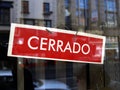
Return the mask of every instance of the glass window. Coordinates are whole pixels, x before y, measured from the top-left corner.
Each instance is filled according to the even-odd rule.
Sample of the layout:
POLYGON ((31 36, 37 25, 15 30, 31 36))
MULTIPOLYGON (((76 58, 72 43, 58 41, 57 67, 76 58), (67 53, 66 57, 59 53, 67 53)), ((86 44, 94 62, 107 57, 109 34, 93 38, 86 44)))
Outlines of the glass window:
POLYGON ((79 25, 84 26, 85 26, 86 23, 87 25, 87 10, 76 10, 76 17, 77 15, 79 22, 78 20, 79 24, 79 25))
POLYGON ((87 9, 88 7, 88 0, 80 0, 80 8, 83 9, 87 9))
POLYGON ((85 24, 85 15, 84 10, 81 10, 80 13, 80 25, 84 26, 85 24))
POLYGON ((94 0, 94 2, 92 4, 91 8, 92 8, 90 13, 91 15, 91 20, 92 24, 90 25, 95 26, 97 26, 98 22, 98 0, 94 0))
POLYGON ((106 0, 106 6, 105 4, 106 8, 107 11, 112 11, 112 12, 116 11, 116 4, 115 0, 106 0))
POLYGON ((44 20, 45 24, 45 27, 52 27, 52 21, 50 20, 44 20))
POLYGON ((70 2, 69 0, 65 0, 65 8, 67 8, 68 10, 70 2))
POLYGON ((107 20, 108 26, 116 26, 117 23, 116 14, 112 13, 108 13, 107 16, 107 20))
MULTIPOLYGON (((30 59, 25 59, 24 58, 23 63, 19 64, 20 66, 24 66, 24 69, 27 71, 29 71, 29 73, 24 73, 24 75, 27 74, 26 76, 32 75, 32 81, 34 86, 34 90, 78 90, 77 85, 77 83, 76 76, 74 76, 73 67, 74 64, 69 62, 62 62, 58 61, 46 60, 30 59), (62 68, 61 66, 62 64, 62 68)), ((26 83, 30 84, 28 82, 28 81, 26 83)), ((24 78, 25 80, 25 75, 24 78)), ((29 88, 31 87, 30 85, 29 88)), ((29 89, 24 89, 27 90, 29 89)))
POLYGON ((76 10, 76 16, 79 16, 79 10, 76 10))
POLYGON ((0 25, 9 25, 10 23, 10 9, 8 8, 0 8, 0 25))
POLYGON ((23 5, 22 9, 22 13, 27 14, 29 13, 29 2, 27 1, 22 1, 22 5, 23 5))
MULTIPOLYGON (((32 58, 26 58, 18 57, 16 58, 7 56, 7 45, 11 45, 11 43, 6 42, 6 44, 2 43, 2 41, 5 41, 3 36, 5 36, 9 37, 9 32, 5 32, 1 33, 0 31, 0 90, 119 90, 120 88, 120 70, 119 49, 118 41, 116 36, 114 37, 109 37, 107 41, 111 43, 107 43, 108 47, 105 53, 106 53, 105 57, 104 64, 98 64, 100 65, 90 63, 88 64, 85 63, 69 62, 65 60, 61 61, 56 60, 56 61, 44 59, 45 60, 32 58), (7 33, 8 35, 5 34, 7 33)), ((79 21, 80 29, 86 27, 88 23, 89 17, 93 15, 93 19, 98 16, 97 12, 97 5, 96 3, 96 8, 92 13, 92 15, 88 15, 88 9, 89 11, 88 4, 88 0, 77 0, 77 10, 76 15, 78 15, 77 21, 78 19, 79 21)), ((15 19, 16 24, 22 18, 24 24, 28 24, 33 25, 38 23, 36 22, 40 22, 37 24, 43 24, 44 21, 44 26, 49 27, 51 27, 53 22, 52 23, 52 18, 48 16, 43 16, 43 18, 42 19, 38 18, 34 19, 36 17, 31 17, 31 20, 27 15, 23 15, 19 18, 15 19)), ((116 23, 116 16, 117 14, 110 11, 109 10, 106 14, 106 22, 107 24, 107 20, 110 25, 115 25, 116 23)), ((5 17, 10 17, 10 12, 7 14, 3 15, 2 13, 7 11, 8 10, 9 12, 9 9, 5 8, 7 10, 2 10, 0 6, 0 25, 5 19, 5 23, 7 23, 10 22, 10 18, 5 17), (7 20, 8 19, 9 19, 8 22, 6 22, 7 20)), ((65 10, 68 10, 66 17, 62 17, 66 19, 66 21, 65 25, 67 26, 68 25, 67 29, 72 26, 70 24, 72 21, 72 15, 69 15, 69 9, 75 7, 69 7, 69 8, 65 10)), ((46 4, 44 8, 45 12, 42 11, 44 13, 48 15, 51 8, 48 6, 57 3, 53 1, 59 1, 57 0, 51 0, 52 2, 46 4)), ((51 41, 54 37, 59 35, 56 33, 51 33, 45 37, 47 38, 51 37, 51 41)), ((25 38, 23 37, 19 39, 16 39, 19 41, 24 40, 24 43, 28 44, 25 38)), ((71 0, 66 0, 66 6, 68 7, 69 4, 71 4, 71 0)), ((47 32, 38 34, 38 29, 35 30, 37 30, 36 35, 39 36, 40 34, 44 36, 47 32)), ((35 3, 42 0, 28 0, 26 1, 31 1, 35 3)), ((28 39, 30 34, 24 32, 23 35, 24 34, 28 39)), ((59 43, 55 42, 57 44, 59 44, 59 48, 62 48, 62 44, 60 41, 59 43)), ((13 5, 14 4, 19 4, 18 2, 14 2, 18 0, 9 0, 13 1, 13 5)), ((18 36, 23 34, 21 32, 16 32, 18 36)), ((39 37, 38 43, 34 44, 36 45, 41 43, 39 37)), ((24 12, 28 13, 30 8, 29 8, 24 12)), ((14 16, 15 10, 11 10, 13 11, 12 15, 14 16)), ((43 2, 41 7, 42 9, 44 5, 44 2, 43 2)), ((54 42, 51 42, 51 46, 54 45, 54 42)), ((35 52, 35 57, 38 53, 40 52, 36 53, 35 52)), ((45 56, 45 53, 43 53, 42 56, 45 56)), ((15 9, 17 7, 13 8, 15 7, 11 8, 11 9, 15 9)), ((59 42, 61 38, 58 37, 59 42)), ((67 40, 66 36, 63 38, 67 40)), ((92 1, 98 1, 96 0, 89 0, 92 1)), ((29 12, 33 14, 35 13, 33 12, 29 12)), ((74 38, 70 41, 74 41, 74 38)), ((48 52, 48 54, 54 54, 48 52)), ((28 7, 27 3, 25 6, 28 7)), ((41 12, 39 9, 38 10, 38 12, 41 12)), ((46 40, 44 44, 45 46, 46 42, 46 40)), ((110 1, 114 1, 112 0, 107 0, 110 1)), ((77 30, 77 26, 76 29, 74 30, 77 30)), ((116 1, 118 0, 113 0, 116 1)), ((57 40, 56 38, 55 41, 57 40)), ((65 43, 67 42, 62 42, 65 43)), ((96 48, 99 49, 101 48, 96 48)), ((35 51, 34 49, 33 52, 35 51)))
POLYGON ((87 25, 88 21, 87 22, 88 14, 88 0, 76 0, 76 15, 78 19, 78 24, 82 26, 83 26, 87 25))
POLYGON ((76 8, 80 7, 79 6, 79 0, 76 0, 76 8))
POLYGON ((88 7, 88 0, 76 0, 76 8, 77 8, 80 9, 78 8, 83 9, 87 9, 88 7))
POLYGON ((24 24, 35 25, 35 20, 33 19, 24 19, 24 24))
POLYGON ((107 26, 109 27, 113 27, 117 26, 117 19, 116 6, 116 0, 105 0, 106 14, 106 18, 107 26))
POLYGON ((43 11, 47 13, 50 12, 50 4, 48 3, 44 3, 43 6, 43 11))
MULTIPOLYGON (((0 58, 0 90, 17 90, 17 64, 15 59, 13 58, 9 59, 11 58, 8 58, 4 59, 0 58)), ((1 57, 8 57, 6 55, 2 54, 3 56, 1 57)))

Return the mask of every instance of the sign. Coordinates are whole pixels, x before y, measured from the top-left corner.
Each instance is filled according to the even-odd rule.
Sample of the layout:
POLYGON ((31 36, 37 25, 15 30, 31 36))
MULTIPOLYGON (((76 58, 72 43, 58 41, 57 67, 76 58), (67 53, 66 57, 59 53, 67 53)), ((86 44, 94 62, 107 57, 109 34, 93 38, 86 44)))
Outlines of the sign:
POLYGON ((105 37, 81 32, 70 31, 66 30, 51 28, 37 26, 25 25, 20 24, 16 24, 12 23, 11 26, 8 51, 8 56, 18 57, 29 58, 43 59, 48 60, 64 61, 77 62, 89 63, 102 64, 103 62, 105 46, 105 37))

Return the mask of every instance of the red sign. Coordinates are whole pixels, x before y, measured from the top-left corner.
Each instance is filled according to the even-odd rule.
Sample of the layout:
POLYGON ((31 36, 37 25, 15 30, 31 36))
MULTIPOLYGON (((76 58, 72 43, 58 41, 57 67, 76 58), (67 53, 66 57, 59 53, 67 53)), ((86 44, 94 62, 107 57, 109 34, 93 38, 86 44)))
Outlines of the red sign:
POLYGON ((28 58, 45 59, 50 60, 67 61, 76 62, 93 63, 102 64, 103 62, 105 46, 105 37, 81 32, 76 33, 75 31, 71 31, 59 29, 43 27, 33 26, 29 25, 15 24, 11 24, 10 36, 9 43, 8 52, 8 56, 19 57, 28 58))

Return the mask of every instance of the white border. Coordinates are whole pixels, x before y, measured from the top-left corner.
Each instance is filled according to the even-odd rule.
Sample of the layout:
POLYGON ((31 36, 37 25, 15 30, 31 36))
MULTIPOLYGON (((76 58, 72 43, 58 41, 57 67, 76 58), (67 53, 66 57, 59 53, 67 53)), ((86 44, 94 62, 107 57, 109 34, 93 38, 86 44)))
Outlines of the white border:
POLYGON ((40 57, 26 56, 16 55, 12 55, 13 41, 15 29, 15 27, 28 28, 40 30, 44 30, 45 31, 47 29, 51 31, 52 32, 57 32, 71 34, 76 35, 76 32, 74 31, 59 29, 53 28, 44 27, 38 26, 27 25, 21 24, 11 23, 10 34, 9 38, 8 51, 7 55, 9 56, 27 58, 43 59, 52 60, 66 61, 75 62, 89 63, 98 64, 103 64, 105 52, 105 43, 106 39, 105 36, 96 35, 82 32, 78 32, 77 35, 84 36, 86 36, 96 38, 103 39, 103 45, 102 54, 101 63, 95 62, 80 61, 74 60, 59 59, 51 58, 46 58, 40 57))

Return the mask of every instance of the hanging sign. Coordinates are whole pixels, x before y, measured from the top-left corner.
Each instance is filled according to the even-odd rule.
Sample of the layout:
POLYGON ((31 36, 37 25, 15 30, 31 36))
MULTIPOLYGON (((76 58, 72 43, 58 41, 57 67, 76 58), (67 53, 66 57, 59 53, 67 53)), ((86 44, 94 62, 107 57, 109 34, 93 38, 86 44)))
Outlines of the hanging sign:
POLYGON ((8 52, 8 56, 18 57, 27 58, 32 58, 50 60, 63 61, 78 62, 89 63, 102 64, 103 62, 105 47, 105 37, 103 36, 96 35, 80 32, 71 31, 53 28, 42 27, 38 26, 27 25, 17 24, 12 23, 11 25, 9 43, 8 52))

